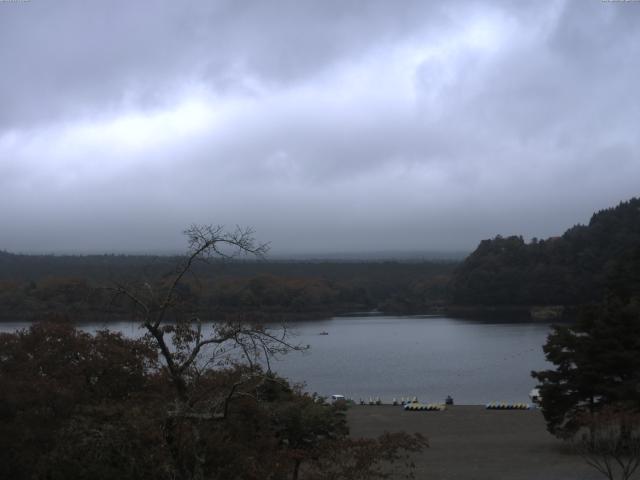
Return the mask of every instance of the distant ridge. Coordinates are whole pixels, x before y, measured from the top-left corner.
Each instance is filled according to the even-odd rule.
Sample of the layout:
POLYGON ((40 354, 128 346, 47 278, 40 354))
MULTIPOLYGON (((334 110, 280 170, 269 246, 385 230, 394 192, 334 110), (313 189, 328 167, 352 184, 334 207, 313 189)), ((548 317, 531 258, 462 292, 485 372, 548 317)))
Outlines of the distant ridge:
MULTIPOLYGON (((255 261, 282 262, 357 262, 372 262, 389 261, 412 262, 449 261, 459 262, 469 255, 468 251, 435 251, 390 251, 356 252, 303 253, 278 253, 268 254, 265 259, 256 259, 252 257, 239 257, 230 261, 251 262, 255 261)), ((181 253, 170 252, 152 253, 75 253, 71 252, 59 253, 16 253, 0 250, 0 258, 12 259, 25 258, 37 259, 42 258, 129 258, 133 259, 166 258, 166 259, 180 257, 181 253)))

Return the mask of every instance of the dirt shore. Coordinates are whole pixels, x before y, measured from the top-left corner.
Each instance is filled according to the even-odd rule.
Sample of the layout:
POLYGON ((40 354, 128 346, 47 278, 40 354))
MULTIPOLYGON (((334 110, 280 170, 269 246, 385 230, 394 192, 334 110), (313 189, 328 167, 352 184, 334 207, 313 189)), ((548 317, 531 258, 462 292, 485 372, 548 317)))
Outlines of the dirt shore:
POLYGON ((571 452, 566 444, 556 439, 547 432, 541 412, 537 410, 487 410, 482 406, 453 406, 442 412, 420 412, 404 411, 401 407, 385 406, 356 406, 349 409, 348 418, 352 437, 373 437, 388 431, 419 432, 429 439, 430 447, 415 457, 417 479, 448 480, 596 480, 604 478, 591 467, 587 466, 581 457, 571 452))

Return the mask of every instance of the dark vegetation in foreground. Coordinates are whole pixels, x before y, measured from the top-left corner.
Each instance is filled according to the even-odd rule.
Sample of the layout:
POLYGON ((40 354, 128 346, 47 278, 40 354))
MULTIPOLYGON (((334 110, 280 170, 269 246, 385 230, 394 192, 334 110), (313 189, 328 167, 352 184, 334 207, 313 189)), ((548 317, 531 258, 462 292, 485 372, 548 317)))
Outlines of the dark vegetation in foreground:
POLYGON ((401 475, 408 460, 407 453, 418 451, 427 445, 422 437, 403 434, 387 434, 375 439, 353 440, 349 438, 343 405, 330 405, 271 373, 240 365, 222 369, 200 369, 188 382, 188 410, 177 401, 174 385, 159 361, 157 347, 149 340, 130 340, 117 333, 104 331, 92 336, 64 323, 44 322, 16 334, 0 334, 0 377, 2 388, 0 399, 0 478, 11 479, 172 479, 181 478, 252 479, 346 479, 385 478, 392 473, 401 475), (393 461, 397 468, 389 470, 388 461, 393 461))
POLYGON ((627 297, 628 291, 618 292, 615 283, 609 286, 606 300, 600 304, 582 307, 577 322, 572 325, 555 326, 550 334, 544 347, 545 356, 555 368, 531 373, 539 382, 542 409, 549 432, 572 443, 588 463, 609 479, 629 479, 640 466, 640 290, 627 297))

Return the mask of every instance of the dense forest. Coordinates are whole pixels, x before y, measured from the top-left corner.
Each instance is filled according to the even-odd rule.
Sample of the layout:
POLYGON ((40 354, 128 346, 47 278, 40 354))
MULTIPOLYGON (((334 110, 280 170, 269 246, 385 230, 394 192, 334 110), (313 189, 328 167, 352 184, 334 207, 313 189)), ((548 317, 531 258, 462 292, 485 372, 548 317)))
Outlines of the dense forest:
POLYGON ((612 289, 625 300, 640 292, 640 199, 634 198, 613 208, 602 210, 594 214, 587 225, 577 225, 569 229, 561 236, 544 240, 532 239, 528 244, 521 236, 501 237, 482 241, 478 247, 456 270, 451 285, 451 301, 457 305, 502 306, 558 305, 573 306, 599 301, 612 289))
MULTIPOLYGON (((447 302, 448 282, 457 263, 453 261, 379 261, 375 262, 301 261, 212 260, 198 263, 181 286, 180 293, 185 306, 196 307, 204 318, 215 318, 218 314, 248 312, 265 316, 284 315, 299 317, 325 315, 352 311, 377 310, 408 313, 426 311, 441 307, 447 302)), ((162 282, 171 277, 181 258, 167 256, 163 257, 116 255, 63 256, 45 255, 22 255, 0 252, 0 311, 4 320, 28 319, 54 312, 74 320, 113 317, 127 314, 127 307, 112 295, 112 287, 144 279, 152 283, 162 282)))
MULTIPOLYGON (((488 307, 575 306, 600 300, 611 288, 627 299, 640 290, 640 199, 634 198, 615 207, 594 213, 588 225, 575 225, 561 236, 527 242, 520 236, 501 237, 481 241, 477 249, 461 263, 454 261, 322 261, 216 260, 197 264, 179 292, 185 306, 196 307, 204 317, 212 319, 221 314, 244 312, 266 316, 281 315, 302 318, 354 311, 378 310, 397 313, 420 313, 458 307, 488 307)), ((127 313, 126 305, 112 296, 112 287, 144 279, 155 283, 171 277, 181 258, 176 256, 107 255, 67 256, 45 255, 20 255, 0 251, 0 319, 5 320, 31 319, 53 312, 71 319, 113 318, 127 313)))

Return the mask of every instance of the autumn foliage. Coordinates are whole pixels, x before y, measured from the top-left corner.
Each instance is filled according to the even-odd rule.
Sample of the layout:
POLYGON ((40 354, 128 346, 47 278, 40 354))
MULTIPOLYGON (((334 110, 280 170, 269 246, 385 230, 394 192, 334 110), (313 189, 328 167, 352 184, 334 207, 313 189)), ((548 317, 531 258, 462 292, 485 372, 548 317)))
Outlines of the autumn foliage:
POLYGON ((386 478, 393 471, 387 462, 392 460, 404 474, 410 474, 410 454, 423 448, 427 442, 419 436, 396 434, 370 440, 349 439, 344 407, 329 405, 315 396, 307 395, 275 375, 239 365, 223 369, 204 369, 188 384, 190 404, 196 412, 198 403, 234 391, 225 416, 182 417, 173 410, 176 403, 175 392, 152 344, 146 339, 134 340, 106 330, 91 336, 66 323, 42 322, 17 333, 0 335, 0 478, 15 479, 173 479, 177 478, 256 479, 386 478))

